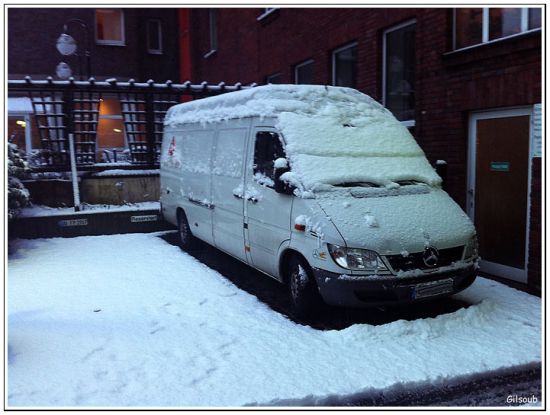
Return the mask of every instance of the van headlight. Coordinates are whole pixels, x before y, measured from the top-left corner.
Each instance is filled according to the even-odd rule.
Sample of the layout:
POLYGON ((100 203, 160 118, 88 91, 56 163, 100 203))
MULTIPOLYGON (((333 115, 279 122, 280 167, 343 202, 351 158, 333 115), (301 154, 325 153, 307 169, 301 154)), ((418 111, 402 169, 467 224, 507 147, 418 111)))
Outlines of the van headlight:
POLYGON ((474 235, 470 240, 466 246, 466 248, 464 258, 467 259, 478 256, 478 240, 476 235, 474 235))
POLYGON ((348 248, 330 244, 327 244, 331 256, 338 265, 344 268, 352 270, 367 271, 384 271, 388 269, 384 264, 379 256, 376 252, 369 250, 353 248, 348 248))

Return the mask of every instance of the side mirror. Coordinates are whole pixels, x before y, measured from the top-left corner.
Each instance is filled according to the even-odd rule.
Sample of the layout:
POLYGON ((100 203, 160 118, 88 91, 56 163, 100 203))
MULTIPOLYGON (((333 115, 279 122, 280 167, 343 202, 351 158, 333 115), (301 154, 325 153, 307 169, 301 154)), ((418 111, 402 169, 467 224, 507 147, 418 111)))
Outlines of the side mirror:
POLYGON ((444 160, 437 160, 435 163, 435 169, 437 174, 441 177, 442 181, 442 187, 447 180, 448 166, 446 161, 444 160))
POLYGON ((285 194, 292 195, 294 191, 294 186, 291 185, 281 180, 281 176, 285 173, 291 170, 287 167, 280 168, 275 168, 274 173, 274 189, 277 193, 281 194, 285 194))

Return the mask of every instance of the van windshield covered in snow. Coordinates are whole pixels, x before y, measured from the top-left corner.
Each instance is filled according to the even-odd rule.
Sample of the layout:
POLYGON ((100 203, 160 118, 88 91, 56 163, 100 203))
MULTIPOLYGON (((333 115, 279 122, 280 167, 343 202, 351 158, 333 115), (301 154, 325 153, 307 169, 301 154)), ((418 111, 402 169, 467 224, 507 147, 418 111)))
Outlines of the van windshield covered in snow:
MULTIPOLYGON (((353 121, 354 128, 345 127, 339 120, 344 116, 338 108, 333 107, 328 109, 326 114, 306 117, 291 113, 284 113, 279 116, 278 127, 285 139, 285 148, 291 169, 305 190, 314 190, 321 185, 331 185, 341 187, 375 187, 393 183, 397 183, 401 186, 416 184, 420 182, 435 185, 439 184, 440 180, 419 146, 406 128, 385 113, 379 113, 371 110, 369 115, 357 114, 353 121)), ((350 116, 348 111, 345 116, 350 116)))

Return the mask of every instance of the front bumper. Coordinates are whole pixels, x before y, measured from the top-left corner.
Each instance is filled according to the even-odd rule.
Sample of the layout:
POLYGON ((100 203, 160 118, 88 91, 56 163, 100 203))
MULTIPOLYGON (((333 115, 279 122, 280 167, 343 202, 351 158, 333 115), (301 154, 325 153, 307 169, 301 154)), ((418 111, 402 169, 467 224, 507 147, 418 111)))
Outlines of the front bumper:
POLYGON ((404 304, 423 301, 452 295, 463 290, 472 284, 476 277, 476 269, 474 265, 465 268, 449 271, 428 273, 424 275, 411 277, 381 276, 360 276, 342 275, 319 269, 313 269, 320 293, 324 301, 330 305, 346 307, 365 307, 404 304), (416 289, 419 284, 434 282, 445 280, 453 280, 448 292, 438 293, 420 298, 416 298, 416 289))

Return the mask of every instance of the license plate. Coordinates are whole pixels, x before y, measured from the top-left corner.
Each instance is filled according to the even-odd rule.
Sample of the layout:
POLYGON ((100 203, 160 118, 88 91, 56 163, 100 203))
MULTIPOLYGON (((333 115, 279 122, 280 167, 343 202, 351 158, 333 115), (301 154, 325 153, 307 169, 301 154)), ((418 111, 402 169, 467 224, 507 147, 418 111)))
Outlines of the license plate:
POLYGON ((448 293, 453 291, 453 281, 452 277, 447 279, 441 280, 424 283, 417 284, 412 287, 412 299, 416 299, 429 297, 438 295, 448 293))

